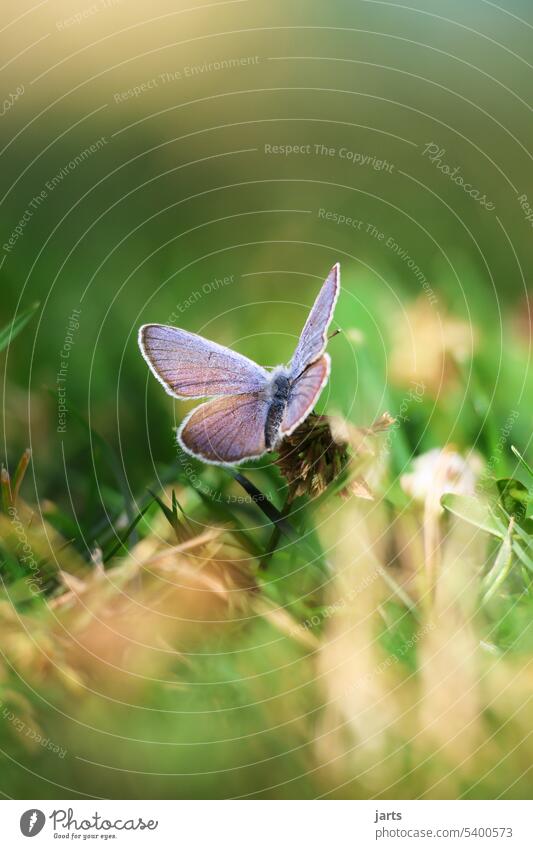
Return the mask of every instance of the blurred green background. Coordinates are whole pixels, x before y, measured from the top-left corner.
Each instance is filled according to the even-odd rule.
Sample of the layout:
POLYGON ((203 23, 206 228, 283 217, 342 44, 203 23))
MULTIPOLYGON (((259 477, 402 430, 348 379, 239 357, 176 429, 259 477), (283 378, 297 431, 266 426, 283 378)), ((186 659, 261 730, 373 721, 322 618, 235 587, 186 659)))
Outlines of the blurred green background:
MULTIPOLYGON (((22 393, 54 388, 67 321, 73 309, 82 309, 69 369, 68 400, 115 440, 121 434, 129 478, 140 480, 137 457, 146 449, 146 432, 139 417, 147 372, 136 348, 136 331, 142 321, 166 321, 174 312, 177 324, 233 345, 269 365, 286 360, 319 284, 335 260, 342 261, 344 294, 337 317, 338 326, 359 328, 382 340, 405 300, 422 294, 420 281, 386 242, 390 238, 416 263, 438 296, 437 311, 448 306, 482 328, 483 342, 491 348, 496 366, 515 338, 504 320, 512 306, 520 304, 531 276, 531 222, 527 222, 516 197, 530 190, 531 181, 530 30, 513 16, 527 17, 528 4, 420 3, 417 12, 392 3, 258 3, 250 1, 217 5, 127 2, 108 5, 49 2, 20 18, 20 4, 5 3, 3 92, 25 91, 2 118, 1 221, 3 245, 29 207, 33 214, 15 245, 3 253, 1 310, 5 321, 37 299, 42 305, 32 338, 9 353, 7 377, 22 393), (430 142, 445 150, 440 159, 495 205, 490 212, 436 167, 423 152, 430 142), (49 190, 46 185, 101 136, 106 141, 49 190), (187 305, 187 300, 211 281, 233 275, 233 282, 187 305), (302 145, 311 153, 265 154, 267 145, 302 145), (360 229, 320 217, 320 209, 361 221, 360 229), (206 66, 243 59, 252 64, 208 70, 206 66), (382 171, 361 163, 361 157, 387 161, 382 171), (44 189, 47 198, 32 211, 30 201, 44 189), (316 155, 315 144, 335 150, 334 155, 316 155), (340 157, 343 148, 360 156, 356 162, 340 157), (156 81, 135 97, 127 91, 156 81), (383 241, 367 230, 371 224, 384 234, 383 241)), ((44 448, 34 458, 50 476, 61 464, 61 442, 69 453, 79 448, 71 428, 62 440, 54 433, 53 416, 32 417, 32 443, 44 448)), ((358 383, 346 341, 336 340, 332 353, 352 375, 331 385, 342 411, 361 410, 358 383)), ((150 428, 156 452, 168 450, 169 400, 150 385, 150 428)), ((15 421, 5 438, 15 453, 27 443, 29 435, 15 421)))

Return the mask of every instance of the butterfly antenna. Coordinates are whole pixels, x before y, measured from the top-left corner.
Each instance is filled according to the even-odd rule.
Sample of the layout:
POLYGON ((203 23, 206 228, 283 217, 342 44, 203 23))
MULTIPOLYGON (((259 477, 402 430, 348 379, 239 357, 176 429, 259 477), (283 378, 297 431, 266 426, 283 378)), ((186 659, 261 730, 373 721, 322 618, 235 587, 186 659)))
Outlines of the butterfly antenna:
POLYGON ((332 339, 341 333, 342 333, 342 330, 340 329, 336 329, 333 333, 329 335, 328 340, 328 341, 332 339))

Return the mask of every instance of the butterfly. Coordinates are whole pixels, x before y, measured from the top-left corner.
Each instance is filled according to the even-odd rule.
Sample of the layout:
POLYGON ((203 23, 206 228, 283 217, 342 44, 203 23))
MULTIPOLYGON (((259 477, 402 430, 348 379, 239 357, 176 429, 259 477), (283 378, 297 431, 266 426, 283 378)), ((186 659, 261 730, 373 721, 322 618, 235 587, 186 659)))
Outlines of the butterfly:
POLYGON ((196 407, 183 421, 177 432, 178 443, 183 450, 204 462, 219 465, 232 465, 258 458, 277 447, 283 438, 292 434, 311 412, 329 378, 331 357, 325 352, 328 339, 327 332, 332 319, 340 288, 340 267, 338 262, 331 270, 318 295, 303 329, 290 364, 269 371, 242 355, 193 333, 171 326, 147 323, 140 328, 138 340, 141 352, 150 369, 167 393, 179 399, 212 399, 196 407))

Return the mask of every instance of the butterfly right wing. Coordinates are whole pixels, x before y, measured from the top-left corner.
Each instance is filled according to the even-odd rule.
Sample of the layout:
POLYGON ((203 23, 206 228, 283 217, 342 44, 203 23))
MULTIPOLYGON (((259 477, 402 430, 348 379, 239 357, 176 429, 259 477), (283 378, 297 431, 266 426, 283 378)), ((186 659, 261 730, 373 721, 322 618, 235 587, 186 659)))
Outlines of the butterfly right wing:
POLYGON ((291 435, 312 411, 329 377, 331 361, 329 356, 326 352, 320 359, 308 366, 305 370, 293 383, 290 397, 283 416, 280 428, 280 437, 291 435))
POLYGON ((200 336, 175 327, 156 324, 147 324, 140 327, 138 341, 141 352, 151 371, 169 394, 177 398, 204 398, 209 396, 242 394, 262 390, 269 380, 269 373, 250 359, 200 336))
POLYGON ((180 446, 188 453, 207 463, 220 464, 235 464, 243 461, 260 457, 267 451, 265 432, 267 419, 271 403, 264 391, 217 398, 202 404, 193 410, 182 423, 178 430, 177 436, 180 446))

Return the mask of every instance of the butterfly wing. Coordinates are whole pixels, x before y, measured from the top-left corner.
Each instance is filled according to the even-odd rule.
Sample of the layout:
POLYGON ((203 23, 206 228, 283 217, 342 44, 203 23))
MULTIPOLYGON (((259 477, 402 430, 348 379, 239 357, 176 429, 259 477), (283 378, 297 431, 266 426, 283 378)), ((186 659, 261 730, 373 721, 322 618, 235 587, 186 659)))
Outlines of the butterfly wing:
POLYGON ((340 266, 338 262, 331 270, 312 308, 301 335, 290 365, 291 372, 296 378, 311 364, 318 360, 324 354, 327 344, 327 332, 332 319, 340 288, 340 266))
POLYGON ((140 328, 138 341, 141 352, 152 372, 170 395, 179 398, 202 398, 219 395, 230 395, 254 392, 264 388, 269 378, 268 372, 246 357, 193 333, 175 327, 156 324, 146 324, 140 328))
POLYGON ((293 383, 290 395, 281 424, 280 433, 281 437, 289 435, 305 420, 314 407, 329 377, 330 369, 330 358, 328 354, 323 354, 317 361, 308 366, 305 370, 293 383))
POLYGON ((217 398, 200 405, 184 420, 178 431, 178 442, 185 451, 205 462, 217 464, 235 464, 248 459, 255 459, 266 452, 265 430, 268 413, 271 403, 264 392, 256 392, 217 398))

